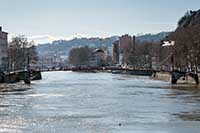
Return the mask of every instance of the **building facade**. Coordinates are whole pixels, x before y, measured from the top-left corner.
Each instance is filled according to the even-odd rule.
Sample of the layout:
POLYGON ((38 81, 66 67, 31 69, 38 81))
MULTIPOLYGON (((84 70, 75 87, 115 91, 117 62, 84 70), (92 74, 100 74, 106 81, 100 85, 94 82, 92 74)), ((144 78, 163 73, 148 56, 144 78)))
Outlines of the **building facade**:
POLYGON ((119 36, 119 41, 120 53, 125 53, 131 51, 135 49, 135 36, 133 36, 133 37, 128 35, 127 33, 126 35, 124 35, 120 37, 119 36))
POLYGON ((7 33, 3 31, 2 32, 2 28, 0 25, 0 71, 6 71, 8 68, 8 36, 7 38, 8 34, 9 33, 7 33))
POLYGON ((112 60, 114 64, 118 64, 119 62, 119 40, 118 40, 114 42, 113 41, 112 48, 112 60))
POLYGON ((112 57, 114 65, 115 64, 123 65, 127 65, 128 63, 128 57, 130 54, 130 53, 134 52, 135 48, 135 36, 132 36, 134 37, 128 35, 128 34, 121 36, 118 41, 113 42, 112 49, 113 47, 113 52, 112 57))

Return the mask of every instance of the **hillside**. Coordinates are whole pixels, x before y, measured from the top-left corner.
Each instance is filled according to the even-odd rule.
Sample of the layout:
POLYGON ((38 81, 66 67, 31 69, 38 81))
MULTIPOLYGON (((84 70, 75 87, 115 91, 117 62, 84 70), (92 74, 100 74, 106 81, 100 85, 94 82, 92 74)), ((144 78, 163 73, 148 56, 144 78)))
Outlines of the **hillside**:
POLYGON ((149 34, 141 35, 136 37, 136 41, 138 41, 145 42, 143 41, 152 42, 158 42, 164 38, 168 35, 169 35, 169 32, 159 32, 161 33, 153 34, 149 34))
MULTIPOLYGON (((197 67, 200 63, 200 20, 200 10, 196 10, 198 11, 191 11, 187 12, 183 17, 182 16, 178 23, 178 26, 175 31, 170 34, 169 35, 166 39, 167 40, 173 40, 175 43, 173 53, 174 53, 175 63, 179 68, 183 67, 191 68, 189 67, 193 66, 195 67, 190 69, 194 69, 192 70, 197 71, 197 67)), ((165 53, 167 54, 163 56, 163 57, 168 55, 170 51, 165 53)))
POLYGON ((196 25, 200 25, 200 10, 196 10, 198 11, 189 11, 179 20, 178 24, 178 28, 184 28, 196 25))
POLYGON ((103 39, 99 38, 75 38, 71 40, 67 41, 68 40, 61 40, 55 41, 51 43, 37 45, 37 49, 39 56, 54 55, 68 55, 69 50, 75 47, 89 46, 90 47, 99 47, 103 46, 107 47, 111 47, 112 42, 116 41, 118 37, 117 36, 113 36, 113 37, 103 39))
MULTIPOLYGON (((67 56, 70 50, 71 49, 75 47, 89 46, 90 47, 106 47, 110 49, 110 51, 112 47, 112 43, 118 39, 118 36, 111 36, 113 37, 105 38, 106 39, 98 38, 75 38, 71 40, 67 41, 68 40, 61 40, 55 41, 51 43, 37 45, 37 49, 39 56, 55 56, 53 55, 62 56, 67 56)), ((154 34, 149 34, 138 36, 136 38, 137 41, 152 41, 156 42, 161 40, 162 39, 167 35, 170 33, 166 32, 160 32, 162 33, 154 34)))

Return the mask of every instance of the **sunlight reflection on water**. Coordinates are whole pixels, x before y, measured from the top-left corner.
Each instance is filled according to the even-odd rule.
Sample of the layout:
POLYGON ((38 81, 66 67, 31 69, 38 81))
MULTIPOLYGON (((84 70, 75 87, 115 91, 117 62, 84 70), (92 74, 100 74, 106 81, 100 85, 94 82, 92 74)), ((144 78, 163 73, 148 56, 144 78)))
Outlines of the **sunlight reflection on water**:
POLYGON ((165 132, 169 133, 180 132, 195 132, 200 130, 199 123, 200 125, 200 90, 199 86, 182 84, 176 85, 172 85, 167 82, 159 81, 151 79, 148 77, 142 77, 127 75, 115 75, 108 73, 92 73, 58 72, 50 72, 48 73, 43 73, 43 80, 39 81, 35 81, 29 86, 22 83, 8 85, 4 84, 0 85, 0 132, 57 132, 134 132, 165 132))

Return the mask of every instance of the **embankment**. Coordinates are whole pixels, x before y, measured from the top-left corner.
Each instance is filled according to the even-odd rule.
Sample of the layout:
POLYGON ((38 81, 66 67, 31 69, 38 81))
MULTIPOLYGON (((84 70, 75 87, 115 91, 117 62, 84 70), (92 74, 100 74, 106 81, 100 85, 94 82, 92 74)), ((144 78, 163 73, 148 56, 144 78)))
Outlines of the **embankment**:
MULTIPOLYGON (((168 81, 166 82, 171 82, 171 74, 168 72, 157 72, 155 75, 154 79, 159 80, 168 81)), ((178 81, 178 83, 195 83, 195 81, 192 77, 188 76, 184 77, 181 77, 178 81)), ((200 82, 200 73, 198 74, 199 80, 200 82)))

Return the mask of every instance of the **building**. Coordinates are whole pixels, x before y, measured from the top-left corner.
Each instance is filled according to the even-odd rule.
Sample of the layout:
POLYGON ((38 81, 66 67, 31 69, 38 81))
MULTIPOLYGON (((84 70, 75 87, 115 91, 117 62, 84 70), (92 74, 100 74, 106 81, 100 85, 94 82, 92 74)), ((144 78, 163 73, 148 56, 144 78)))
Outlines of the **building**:
POLYGON ((8 67, 8 36, 7 38, 8 34, 9 33, 4 32, 3 30, 2 32, 2 28, 0 25, 0 71, 6 71, 8 67))
POLYGON ((118 40, 114 42, 113 41, 112 48, 112 60, 114 64, 118 64, 119 62, 119 40, 118 40))
POLYGON ((127 33, 126 35, 124 35, 120 37, 119 38, 120 53, 125 53, 131 51, 135 49, 135 36, 133 36, 133 37, 128 35, 127 33))
POLYGON ((126 35, 124 35, 120 37, 119 36, 119 40, 114 42, 113 43, 112 48, 113 46, 113 53, 112 55, 113 63, 123 65, 127 65, 128 63, 128 57, 130 53, 134 52, 135 48, 135 36, 132 36, 134 37, 128 35, 127 33, 126 35))
POLYGON ((45 69, 51 68, 62 67, 66 66, 66 62, 68 62, 66 60, 57 55, 53 55, 55 56, 41 56, 40 55, 39 60, 37 64, 38 67, 45 69))

